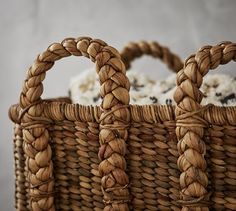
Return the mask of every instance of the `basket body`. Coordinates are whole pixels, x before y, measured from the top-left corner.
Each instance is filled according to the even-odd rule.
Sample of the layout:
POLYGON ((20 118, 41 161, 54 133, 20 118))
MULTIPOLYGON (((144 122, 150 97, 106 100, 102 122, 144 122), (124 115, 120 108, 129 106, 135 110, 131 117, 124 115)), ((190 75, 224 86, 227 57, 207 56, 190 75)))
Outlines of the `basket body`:
MULTIPOLYGON (((43 101, 36 105, 42 109, 40 126, 47 128, 49 132, 53 166, 54 188, 51 196, 54 200, 56 210, 103 210, 104 206, 103 199, 103 193, 101 189, 101 177, 98 168, 100 162, 98 157, 99 145, 99 121, 101 113, 101 107, 82 106, 77 104, 72 104, 67 100, 56 100, 43 101)), ((142 106, 130 105, 129 108, 131 116, 128 131, 126 160, 128 165, 126 171, 130 179, 129 184, 130 200, 128 204, 131 210, 181 210, 182 205, 179 201, 180 187, 179 180, 180 172, 177 166, 177 160, 179 156, 177 148, 175 107, 155 105, 142 106)), ((207 166, 209 200, 209 210, 236 210, 236 107, 219 107, 213 106, 204 110, 201 114, 207 125, 204 129, 204 140, 207 146, 206 156, 207 166)), ((27 177, 27 168, 23 143, 23 127, 30 127, 31 122, 22 124, 18 119, 20 109, 18 105, 11 107, 10 112, 11 119, 15 122, 14 149, 16 181, 15 207, 19 210, 30 210, 29 202, 30 198, 27 177)), ((35 197, 40 197, 41 192, 35 197)))
POLYGON ((19 105, 11 106, 9 115, 15 124, 14 144, 16 179, 16 210, 50 211, 59 210, 93 210, 116 211, 143 210, 170 210, 193 211, 226 210, 236 210, 236 107, 217 107, 210 104, 202 107, 201 102, 204 95, 200 90, 204 77, 209 70, 217 68, 221 64, 226 64, 232 61, 236 61, 236 44, 226 41, 214 46, 205 46, 186 59, 184 65, 178 57, 166 48, 155 43, 142 42, 138 44, 133 43, 121 53, 101 40, 84 37, 77 38, 66 38, 60 43, 54 43, 38 56, 27 72, 20 96, 19 105), (100 84, 101 105, 96 107, 72 104, 68 98, 42 100, 43 88, 43 82, 47 72, 57 60, 71 55, 87 57, 95 64, 100 84), (176 88, 173 98, 177 107, 157 105, 130 105, 130 84, 126 74, 126 69, 132 60, 146 54, 162 60, 177 73, 176 88))

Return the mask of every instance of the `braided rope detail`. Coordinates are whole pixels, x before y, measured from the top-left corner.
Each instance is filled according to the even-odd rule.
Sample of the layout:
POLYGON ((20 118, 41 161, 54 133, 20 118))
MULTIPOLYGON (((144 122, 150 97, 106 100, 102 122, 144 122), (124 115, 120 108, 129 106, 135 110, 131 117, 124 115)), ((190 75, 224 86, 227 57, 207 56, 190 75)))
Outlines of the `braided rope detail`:
POLYGON ((139 41, 141 42, 131 42, 126 46, 124 48, 121 52, 121 56, 127 70, 131 67, 131 62, 135 59, 140 57, 143 55, 150 55, 155 58, 159 58, 161 60, 167 65, 169 69, 175 71, 173 72, 178 72, 179 70, 183 68, 183 63, 179 57, 175 54, 170 51, 167 47, 161 45, 157 42, 153 41, 154 42, 139 41))
POLYGON ((208 179, 206 171, 207 165, 204 157, 206 153, 206 145, 204 141, 204 127, 207 127, 206 123, 203 119, 200 112, 196 112, 192 115, 188 115, 189 113, 200 110, 202 108, 200 104, 203 96, 202 92, 199 90, 203 81, 203 76, 207 74, 210 69, 214 69, 221 64, 225 64, 232 60, 236 61, 236 44, 229 42, 224 42, 214 46, 206 46, 202 48, 195 54, 190 56, 185 62, 184 68, 177 73, 177 88, 174 95, 174 98, 177 104, 176 111, 177 123, 176 132, 178 139, 178 149, 179 153, 178 166, 182 172, 180 176, 181 195, 183 204, 182 210, 187 211, 198 210, 209 210, 209 195, 207 192, 208 179))
POLYGON ((53 166, 49 132, 47 127, 51 122, 43 116, 43 104, 39 103, 43 92, 43 86, 42 82, 45 77, 46 71, 52 67, 55 61, 71 55, 88 57, 92 61, 96 63, 96 70, 99 76, 101 87, 100 92, 102 99, 101 107, 103 111, 100 124, 101 127, 99 136, 101 147, 99 151, 99 156, 102 160, 99 166, 99 170, 102 177, 102 189, 104 194, 105 210, 128 210, 129 193, 128 189, 129 179, 125 172, 126 168, 126 162, 124 156, 126 152, 126 140, 128 136, 127 128, 130 118, 130 113, 127 106, 129 103, 129 82, 125 74, 125 67, 117 50, 107 45, 105 42, 87 37, 83 37, 76 39, 70 38, 66 39, 61 43, 55 43, 48 47, 46 51, 39 55, 27 73, 27 78, 24 82, 22 92, 20 96, 20 105, 23 111, 25 112, 21 119, 21 126, 23 127, 24 149, 27 159, 28 174, 27 176, 30 186, 30 205, 32 210, 55 210, 53 193, 54 195, 53 166))

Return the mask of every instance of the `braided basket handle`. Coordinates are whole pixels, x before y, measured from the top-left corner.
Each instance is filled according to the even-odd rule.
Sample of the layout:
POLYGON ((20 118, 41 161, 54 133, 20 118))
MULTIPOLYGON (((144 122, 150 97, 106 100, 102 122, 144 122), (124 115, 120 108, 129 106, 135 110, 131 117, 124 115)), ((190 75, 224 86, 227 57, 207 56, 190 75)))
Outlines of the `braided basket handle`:
POLYGON ((204 157, 206 153, 206 145, 204 141, 204 127, 208 127, 204 120, 202 118, 200 112, 208 106, 200 106, 203 95, 200 89, 203 81, 203 77, 207 74, 210 69, 215 69, 221 64, 225 64, 231 61, 231 60, 236 61, 236 44, 229 42, 223 42, 215 46, 206 46, 202 48, 195 54, 186 59, 184 67, 177 75, 177 88, 174 95, 174 98, 177 104, 176 111, 176 132, 178 140, 178 150, 180 155, 178 161, 178 167, 182 172, 180 177, 181 195, 183 206, 183 210, 209 210, 209 194, 207 191, 208 179, 206 171, 207 165, 206 161, 204 157))
MULTIPOLYGON (((128 107, 129 101, 129 89, 130 87, 128 79, 125 74, 126 73, 125 66, 122 61, 118 51, 100 40, 87 37, 81 37, 76 39, 72 38, 68 38, 60 43, 55 43, 49 46, 46 51, 40 54, 27 72, 27 77, 23 85, 23 89, 20 96, 20 107, 24 110, 29 110, 31 119, 36 119, 32 117, 32 109, 28 108, 35 105, 41 101, 41 96, 43 92, 43 81, 48 70, 53 66, 55 61, 71 55, 88 57, 92 61, 96 63, 96 70, 99 76, 101 86, 100 93, 102 97, 102 101, 101 105, 102 111, 100 122, 100 127, 99 140, 101 146, 99 150, 99 157, 102 161, 99 165, 99 171, 102 178, 101 182, 105 205, 105 210, 128 210, 129 193, 128 189, 129 179, 125 171, 126 167, 125 152, 126 154, 126 140, 128 136, 127 127, 130 119, 130 115, 128 107)), ((49 133, 46 127, 42 129, 40 134, 40 138, 44 140, 45 146, 35 149, 33 142, 38 139, 39 135, 33 139, 34 135, 39 133, 36 127, 45 127, 38 123, 41 118, 37 118, 37 125, 33 129, 23 128, 26 158, 31 161, 27 164, 29 169, 28 178, 31 187, 30 200, 32 210, 54 210, 52 191, 53 193, 53 168, 51 150, 49 142, 49 133), (48 173, 40 176, 44 169, 47 169, 48 173), (34 195, 42 192, 42 184, 44 185, 43 190, 43 195, 34 195), (36 177, 41 179, 36 180, 36 177), (45 155, 44 159, 41 158, 45 155)), ((22 119, 23 123, 29 121, 27 117, 22 119)), ((41 112, 34 109, 36 115, 41 112)))
POLYGON ((183 63, 180 58, 179 56, 172 52, 166 47, 161 45, 157 42, 153 41, 151 42, 141 41, 139 42, 131 42, 126 45, 121 52, 121 57, 125 65, 127 70, 131 67, 131 62, 135 59, 140 57, 143 55, 149 55, 153 57, 153 58, 157 58, 164 62, 168 67, 168 68, 174 72, 177 72, 183 68, 183 63))
MULTIPOLYGON (((125 75, 125 68, 120 58, 119 52, 101 40, 88 38, 89 37, 82 37, 76 39, 72 38, 68 38, 64 40, 60 43, 55 43, 49 46, 46 51, 40 54, 29 69, 27 73, 27 77, 23 85, 23 89, 20 96, 20 105, 22 109, 40 100, 43 92, 43 86, 42 81, 44 80, 46 72, 53 67, 55 61, 72 55, 77 56, 82 56, 90 58, 91 61, 96 62, 96 70, 99 75, 101 86, 106 79, 107 75, 103 75, 99 73, 101 68, 103 70, 102 73, 107 73, 106 68, 109 67, 113 69, 121 75, 125 75)), ((128 104, 129 96, 128 92, 129 88, 129 81, 123 78, 119 79, 125 81, 117 81, 120 87, 112 91, 115 92, 124 93, 120 95, 118 101, 128 104)), ((111 106, 111 100, 109 104, 106 99, 106 104, 103 102, 105 108, 110 108, 114 103, 111 106)), ((105 90, 101 90, 101 95, 104 99, 106 95, 105 90)), ((109 75, 110 78, 114 73, 111 75, 109 75)))

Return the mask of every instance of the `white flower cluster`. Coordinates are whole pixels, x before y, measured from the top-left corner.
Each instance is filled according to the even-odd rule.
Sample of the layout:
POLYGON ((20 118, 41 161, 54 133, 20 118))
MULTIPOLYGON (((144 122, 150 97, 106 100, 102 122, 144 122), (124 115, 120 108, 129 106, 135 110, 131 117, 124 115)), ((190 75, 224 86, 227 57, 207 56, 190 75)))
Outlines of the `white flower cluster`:
MULTIPOLYGON (((148 104, 175 104, 173 97, 174 92, 176 88, 176 75, 172 74, 164 80, 155 81, 151 79, 146 75, 136 71, 132 70, 127 72, 127 75, 130 81, 131 86, 130 91, 130 104, 137 104, 141 105, 148 104)), ((204 82, 202 86, 201 91, 205 94, 201 104, 206 104, 210 103, 221 106, 236 106, 236 79, 231 76, 222 74, 215 74, 213 75, 209 74, 204 78, 204 82)), ((101 101, 99 94, 100 87, 97 75, 93 69, 85 71, 82 73, 71 79, 70 88, 70 96, 73 103, 77 103, 85 105, 99 105, 101 101)))

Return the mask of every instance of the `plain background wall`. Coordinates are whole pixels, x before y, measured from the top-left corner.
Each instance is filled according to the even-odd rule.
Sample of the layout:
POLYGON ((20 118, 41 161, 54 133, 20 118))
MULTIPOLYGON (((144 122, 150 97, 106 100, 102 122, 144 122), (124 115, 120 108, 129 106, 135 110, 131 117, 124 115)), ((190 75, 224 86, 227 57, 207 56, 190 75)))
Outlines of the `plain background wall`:
MULTIPOLYGON (((68 1, 64 0, 10 0, 6 1, 0 0, 0 39, 1 43, 0 58, 0 132, 0 211, 13 210, 14 180, 12 141, 12 125, 7 116, 8 109, 10 105, 17 102, 26 70, 32 63, 38 53, 42 52, 52 42, 60 42, 66 37, 89 36, 102 39, 120 50, 128 41, 149 40, 156 40, 169 47, 183 58, 193 53, 202 46, 208 44, 215 44, 223 40, 230 40, 236 42, 236 1, 232 0, 156 0, 106 0, 92 1, 72 0, 68 1)), ((67 94, 67 90, 70 77, 93 65, 86 59, 72 57, 56 63, 53 71, 49 71, 45 83, 44 97, 63 96, 67 94)), ((166 67, 153 59, 145 58, 135 62, 134 68, 147 73, 156 78, 163 78, 169 74, 166 67)), ((231 64, 226 67, 220 69, 231 75, 236 75, 236 67, 231 64)))

